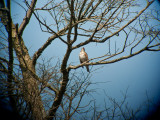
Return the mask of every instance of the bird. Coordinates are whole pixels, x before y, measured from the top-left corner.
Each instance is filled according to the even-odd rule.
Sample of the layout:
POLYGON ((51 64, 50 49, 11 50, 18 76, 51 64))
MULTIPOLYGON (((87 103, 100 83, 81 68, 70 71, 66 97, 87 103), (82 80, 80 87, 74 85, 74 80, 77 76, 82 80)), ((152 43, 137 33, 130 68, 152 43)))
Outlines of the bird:
MULTIPOLYGON (((85 53, 85 48, 83 47, 80 52, 79 57, 81 65, 84 61, 85 62, 88 61, 88 56, 86 52, 85 53)), ((91 72, 89 70, 89 66, 88 65, 85 66, 87 70, 87 72, 91 72)), ((88 63, 89 62, 87 62, 87 63, 88 63)), ((83 69, 83 66, 82 67, 83 69)))

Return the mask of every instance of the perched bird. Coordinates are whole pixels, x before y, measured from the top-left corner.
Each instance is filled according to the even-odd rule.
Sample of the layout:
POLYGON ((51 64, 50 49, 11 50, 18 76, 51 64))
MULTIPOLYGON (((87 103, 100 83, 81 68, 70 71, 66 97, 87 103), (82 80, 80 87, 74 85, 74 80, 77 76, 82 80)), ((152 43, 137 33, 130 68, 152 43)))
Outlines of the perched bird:
MULTIPOLYGON (((88 61, 88 56, 86 52, 85 53, 85 49, 84 46, 81 50, 81 51, 79 55, 80 63, 82 63, 86 61, 88 61)), ((87 66, 85 66, 88 72, 89 72, 89 66, 85 65, 87 66)), ((82 65, 82 67, 83 67, 83 66, 82 65)))

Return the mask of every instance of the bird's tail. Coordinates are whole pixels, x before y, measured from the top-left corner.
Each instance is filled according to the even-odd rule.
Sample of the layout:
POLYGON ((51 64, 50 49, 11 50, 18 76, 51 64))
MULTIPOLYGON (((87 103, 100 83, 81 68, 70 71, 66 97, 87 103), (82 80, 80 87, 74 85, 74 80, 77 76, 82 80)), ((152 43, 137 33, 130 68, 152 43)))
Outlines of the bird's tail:
POLYGON ((87 72, 91 72, 89 70, 89 66, 86 66, 87 72))

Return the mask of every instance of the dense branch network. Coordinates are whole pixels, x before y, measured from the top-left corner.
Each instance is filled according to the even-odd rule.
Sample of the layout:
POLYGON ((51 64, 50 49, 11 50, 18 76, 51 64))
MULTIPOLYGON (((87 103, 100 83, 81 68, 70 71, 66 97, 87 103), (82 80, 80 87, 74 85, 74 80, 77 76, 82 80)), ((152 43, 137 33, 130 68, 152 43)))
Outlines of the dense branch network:
MULTIPOLYGON (((154 1, 147 1, 145 7, 140 10, 136 10, 139 6, 136 1, 130 0, 90 0, 92 1, 84 0, 74 0, 58 1, 50 0, 40 7, 36 7, 37 0, 33 0, 29 3, 30 1, 24 0, 25 7, 16 1, 16 3, 22 7, 26 11, 24 17, 20 26, 16 25, 11 21, 12 40, 9 41, 14 44, 9 48, 13 47, 19 64, 14 64, 16 71, 20 69, 21 73, 18 77, 13 73, 11 77, 15 86, 15 94, 23 94, 17 97, 18 101, 17 105, 19 109, 23 109, 23 113, 26 118, 32 118, 41 120, 44 119, 51 120, 57 116, 65 116, 62 118, 70 119, 74 114, 79 113, 93 103, 91 99, 86 106, 81 106, 81 102, 84 96, 91 92, 87 88, 92 84, 89 80, 89 74, 81 73, 78 76, 76 72, 71 71, 71 69, 76 69, 86 65, 97 65, 114 63, 134 56, 146 51, 160 51, 160 41, 159 34, 160 36, 159 26, 159 13, 155 10, 151 10, 150 14, 147 11, 154 1), (38 50, 31 57, 22 35, 29 24, 32 16, 34 16, 38 23, 42 32, 51 34, 50 36, 38 50), (68 61, 72 52, 76 49, 91 43, 100 43, 98 44, 108 43, 107 46, 108 52, 103 55, 92 58, 82 64, 74 65, 68 64, 68 61), (41 64, 37 62, 42 54, 54 40, 58 40, 67 46, 66 52, 62 60, 53 67, 46 67, 46 63, 41 64), (156 24, 153 25, 149 22, 151 18, 156 24), (47 20, 43 15, 44 12, 47 16, 47 20), (73 105, 76 100, 78 101, 76 105, 73 105), (111 46, 111 42, 115 44, 115 46, 111 46), (49 96, 47 100, 45 94, 49 96), (36 67, 38 63, 39 68, 36 67)), ((11 55, 13 60, 14 59, 11 53, 6 52, 5 58, 0 56, 0 71, 9 75, 9 72, 7 68, 12 61, 7 59, 7 55, 11 55)), ((8 42, 7 37, 1 29, 0 31, 2 35, 1 38, 5 41, 0 43, 2 46, 2 50, 8 47, 6 44, 8 42)), ((122 113, 124 113, 120 105, 114 100, 110 98, 110 100, 116 107, 113 111, 115 112, 117 107, 122 113)), ((102 111, 96 114, 100 115, 105 111, 102 111)), ((123 105, 126 98, 124 95, 123 105)), ((85 110, 89 113, 89 108, 85 110)), ((97 112, 94 107, 95 114, 97 112)))
MULTIPOLYGON (((67 35, 68 36, 73 36, 73 40, 71 41, 66 41, 63 39, 59 39, 61 40, 68 45, 70 44, 72 45, 78 38, 83 36, 85 41, 73 46, 72 46, 71 50, 73 50, 85 45, 89 44, 90 42, 103 43, 109 40, 114 36, 124 31, 124 29, 128 30, 130 28, 130 24, 134 24, 133 22, 138 18, 139 18, 142 13, 153 3, 153 1, 147 2, 147 4, 145 8, 144 8, 137 14, 133 12, 134 14, 130 13, 129 11, 129 7, 132 6, 136 6, 135 2, 129 1, 121 1, 123 2, 110 1, 104 2, 102 0, 93 5, 93 2, 94 1, 89 2, 85 1, 79 3, 76 1, 73 3, 68 1, 65 5, 65 2, 55 3, 52 5, 51 10, 49 6, 44 9, 47 10, 55 21, 55 25, 57 26, 57 31, 59 32, 54 31, 50 31, 56 35, 63 36, 67 35), (92 28, 86 27, 84 27, 88 25, 89 24, 94 24, 90 27, 92 28), (68 14, 68 8, 65 6, 69 6, 69 10, 70 12, 68 14), (74 32, 71 32, 72 28, 74 28, 74 32), (70 22, 69 20, 69 16, 71 16, 70 22), (53 10, 54 14, 50 11, 53 10), (132 19, 128 19, 131 17, 132 15, 132 19), (88 37, 87 41, 85 39, 88 37), (52 7, 55 6, 54 8, 52 7), (62 28, 61 30, 59 29, 62 28)), ((93 63, 87 63, 87 65, 107 64, 112 62, 104 62, 104 58, 106 61, 109 57, 105 58, 104 57, 109 55, 103 55, 103 59, 100 60, 93 63)), ((124 52, 124 49, 126 49, 126 45, 129 38, 130 37, 126 37, 128 38, 125 40, 122 52, 117 53, 113 55, 110 55, 109 58, 114 57, 114 56, 124 52)), ((38 21, 48 30, 52 29, 46 24, 47 22, 46 21, 42 22, 39 17, 37 17, 38 21)), ((144 36, 148 36, 150 34, 143 34, 142 39, 140 39, 136 46, 132 47, 130 53, 132 53, 133 48, 134 48, 143 40, 144 36)), ((159 34, 157 30, 156 29, 152 35, 155 35, 155 39, 159 34)), ((69 69, 74 69, 79 67, 82 65, 78 65, 78 67, 69 66, 68 70, 69 69)), ((126 57, 130 57, 139 53, 140 51, 137 53, 127 56, 120 59, 126 59, 126 57)), ((146 50, 151 50, 147 45, 147 48, 143 49, 143 51, 146 50)), ((43 8, 39 8, 35 11, 40 10, 45 8, 43 8)), ((126 36, 129 36, 129 35, 130 34, 125 32, 126 36)), ((154 45, 155 47, 159 45, 159 43, 158 43, 154 45)), ((129 30, 135 32, 133 28, 129 30)), ((134 45, 135 41, 134 43, 127 46, 129 46, 134 45)), ((159 49, 154 50, 158 52, 159 49)), ((97 58, 94 58, 90 60, 94 60, 97 58)), ((86 65, 85 63, 81 66, 86 65)), ((49 42, 47 40, 47 42, 45 44, 49 42)), ((150 30, 149 33, 151 33, 150 30)), ((47 3, 46 6, 48 5, 47 3)), ((141 22, 140 25, 141 27, 141 22)), ((96 57, 99 58, 101 57, 96 57)))

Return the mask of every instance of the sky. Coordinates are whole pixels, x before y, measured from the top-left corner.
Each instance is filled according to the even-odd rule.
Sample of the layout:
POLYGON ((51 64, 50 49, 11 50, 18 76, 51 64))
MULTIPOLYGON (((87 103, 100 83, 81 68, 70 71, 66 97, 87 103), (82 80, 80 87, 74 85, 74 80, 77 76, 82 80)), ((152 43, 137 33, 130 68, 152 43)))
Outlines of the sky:
MULTIPOLYGON (((160 52, 144 52, 131 58, 127 59, 114 63, 101 66, 93 66, 92 69, 93 73, 91 72, 92 77, 90 78, 94 82, 107 82, 102 84, 94 85, 93 88, 97 88, 97 92, 94 96, 98 104, 103 104, 104 96, 104 89, 108 95, 118 100, 121 100, 122 96, 121 92, 125 92, 128 88, 128 103, 135 109, 142 104, 147 100, 146 91, 148 95, 153 101, 160 101, 160 52), (99 70, 93 71, 98 68, 99 70)), ((38 24, 33 15, 30 21, 30 23, 26 28, 23 35, 24 40, 26 45, 29 49, 31 57, 35 51, 42 45, 43 45, 50 35, 46 33, 42 33, 40 29, 38 24)), ((59 41, 55 39, 51 44, 44 52, 41 57, 48 58, 53 57, 57 58, 62 59, 65 53, 66 46, 59 41)), ((88 54, 89 58, 93 58, 100 55, 109 49, 105 47, 109 43, 107 42, 103 44, 99 44, 93 43, 85 46, 86 51, 88 54)), ((21 23, 22 19, 21 16, 24 16, 24 10, 15 4, 15 2, 12 2, 12 14, 14 23, 21 23)), ((74 65, 79 65, 79 57, 78 57, 81 47, 72 52, 70 57, 69 62, 74 65)), ((160 10, 160 6, 157 1, 151 6, 160 10)), ((81 70, 85 71, 85 69, 79 68, 75 71, 81 70)), ((114 39, 121 39, 121 36, 118 36, 114 39)))

